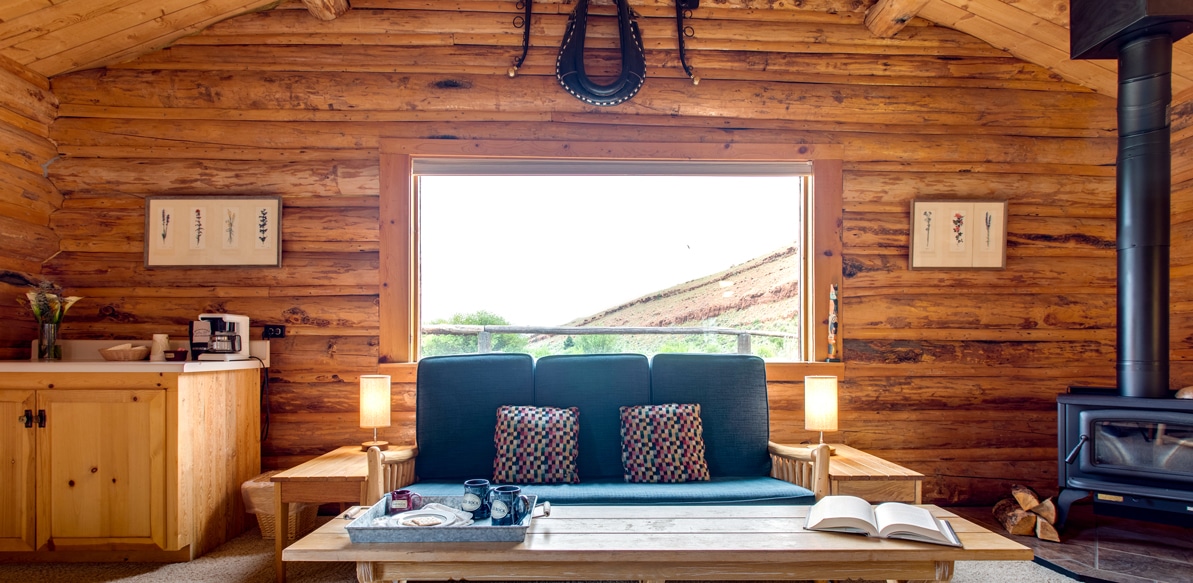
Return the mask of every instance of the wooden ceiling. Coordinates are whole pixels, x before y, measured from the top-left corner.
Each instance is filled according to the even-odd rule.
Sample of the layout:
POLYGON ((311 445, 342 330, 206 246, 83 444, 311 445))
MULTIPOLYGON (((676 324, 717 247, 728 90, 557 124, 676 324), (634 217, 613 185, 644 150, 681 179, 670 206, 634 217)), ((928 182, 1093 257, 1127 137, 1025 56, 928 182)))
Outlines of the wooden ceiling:
MULTIPOLYGON (((213 24, 247 12, 275 8, 309 9, 312 18, 332 19, 348 8, 349 0, 5 0, 0 3, 0 54, 30 71, 45 77, 122 62, 164 47, 183 36, 194 34, 213 24)), ((705 5, 746 10, 812 10, 869 12, 865 21, 877 37, 895 35, 912 15, 969 34, 1020 58, 1056 72, 1068 80, 1109 96, 1116 95, 1117 77, 1114 61, 1071 61, 1068 57, 1068 0, 705 0, 705 5)), ((1193 98, 1193 36, 1175 44, 1173 88, 1179 103, 1193 98)), ((352 7, 363 8, 423 4, 430 0, 351 0, 352 7)), ((674 0, 632 0, 632 4, 670 6, 674 0)), ((485 4, 508 4, 511 13, 518 13, 513 0, 485 4)), ((543 3, 561 3, 569 0, 537 0, 543 3)))

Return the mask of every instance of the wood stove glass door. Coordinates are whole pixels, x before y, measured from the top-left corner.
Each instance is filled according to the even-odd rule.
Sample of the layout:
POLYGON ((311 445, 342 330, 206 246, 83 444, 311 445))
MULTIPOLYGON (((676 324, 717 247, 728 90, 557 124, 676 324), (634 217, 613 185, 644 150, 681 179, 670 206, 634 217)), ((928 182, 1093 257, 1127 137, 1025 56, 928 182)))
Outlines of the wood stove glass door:
POLYGON ((1082 469, 1088 471, 1107 471, 1114 473, 1148 474, 1167 479, 1193 482, 1193 418, 1178 413, 1175 419, 1170 414, 1151 412, 1151 419, 1123 418, 1120 410, 1118 418, 1090 419, 1092 454, 1089 463, 1094 467, 1082 469))

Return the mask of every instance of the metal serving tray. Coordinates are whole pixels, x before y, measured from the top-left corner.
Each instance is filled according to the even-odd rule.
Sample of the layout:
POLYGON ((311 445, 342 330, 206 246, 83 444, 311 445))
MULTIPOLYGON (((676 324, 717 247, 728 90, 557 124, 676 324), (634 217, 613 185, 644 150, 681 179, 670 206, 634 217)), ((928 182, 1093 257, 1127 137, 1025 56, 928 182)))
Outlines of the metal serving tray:
MULTIPOLYGON (((523 541, 534 514, 533 509, 537 503, 537 497, 533 495, 528 496, 532 510, 520 523, 510 526, 493 526, 490 519, 477 520, 467 526, 426 527, 390 526, 372 526, 373 519, 385 515, 385 508, 388 498, 388 494, 345 527, 353 543, 435 542, 519 542, 523 541)), ((464 496, 423 496, 423 504, 436 503, 459 509, 464 496)))

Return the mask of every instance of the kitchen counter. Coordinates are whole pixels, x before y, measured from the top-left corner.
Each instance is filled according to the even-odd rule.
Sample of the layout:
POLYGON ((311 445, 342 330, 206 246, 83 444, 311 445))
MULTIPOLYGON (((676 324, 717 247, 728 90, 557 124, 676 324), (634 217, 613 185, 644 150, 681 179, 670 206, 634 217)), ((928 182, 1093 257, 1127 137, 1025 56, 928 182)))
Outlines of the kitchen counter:
POLYGON ((180 373, 207 372, 262 368, 262 364, 255 360, 223 362, 219 361, 182 361, 178 362, 160 361, 108 361, 99 360, 52 361, 0 361, 0 373, 30 373, 53 372, 57 373, 78 372, 113 373, 180 373))
MULTIPOLYGON (((60 373, 85 372, 106 373, 184 373, 226 371, 269 367, 269 341, 261 340, 250 341, 250 354, 262 360, 255 359, 236 361, 154 361, 147 360, 135 361, 106 361, 99 354, 99 349, 126 343, 149 346, 151 341, 87 340, 66 340, 59 343, 63 350, 63 359, 55 361, 0 361, 0 373, 42 373, 47 372, 60 373)), ((173 343, 171 347, 186 347, 186 343, 173 343)))

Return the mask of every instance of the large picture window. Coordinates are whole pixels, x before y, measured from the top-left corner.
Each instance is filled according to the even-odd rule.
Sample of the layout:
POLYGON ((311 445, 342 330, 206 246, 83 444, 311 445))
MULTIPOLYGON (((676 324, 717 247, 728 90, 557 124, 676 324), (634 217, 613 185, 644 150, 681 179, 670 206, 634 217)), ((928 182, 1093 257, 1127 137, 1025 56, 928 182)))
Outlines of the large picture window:
POLYGON ((381 362, 414 362, 420 356, 468 352, 513 351, 536 355, 605 352, 731 352, 756 354, 773 361, 804 362, 822 359, 826 351, 828 288, 817 290, 817 282, 840 285, 840 161, 819 163, 785 153, 783 147, 704 144, 654 144, 658 152, 645 152, 639 143, 632 161, 614 156, 608 144, 531 142, 523 144, 426 140, 382 143, 382 223, 381 362))
POLYGON ((803 360, 800 311, 803 274, 802 218, 809 164, 742 164, 723 166, 693 162, 638 165, 570 163, 554 170, 548 162, 505 163, 496 176, 463 160, 451 169, 434 163, 424 172, 416 158, 421 312, 419 354, 423 356, 472 352, 526 352, 533 355, 629 352, 651 355, 661 352, 739 352, 780 360, 803 360))

